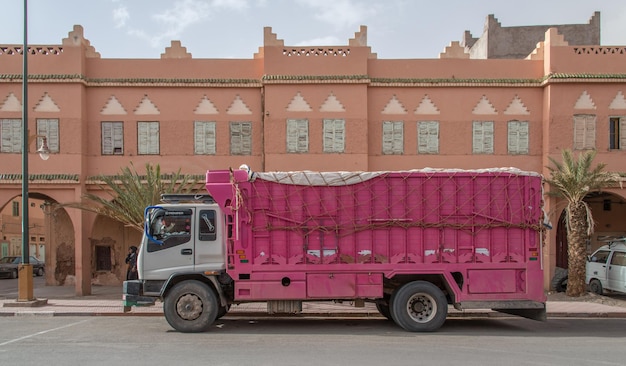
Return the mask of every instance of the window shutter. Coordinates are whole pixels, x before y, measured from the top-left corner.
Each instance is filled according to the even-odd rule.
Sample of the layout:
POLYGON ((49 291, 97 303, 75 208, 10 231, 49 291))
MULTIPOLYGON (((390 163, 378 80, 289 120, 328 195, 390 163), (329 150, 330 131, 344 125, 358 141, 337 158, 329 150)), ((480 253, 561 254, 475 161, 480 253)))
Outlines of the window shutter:
POLYGON ((494 127, 493 122, 483 122, 483 132, 484 138, 483 142, 484 146, 483 148, 483 152, 487 154, 491 154, 493 153, 494 145, 494 127))
POLYGON ((403 121, 383 121, 383 154, 403 154, 403 121))
POLYGON ((112 129, 112 153, 118 155, 124 155, 123 146, 123 122, 114 122, 112 129))
POLYGON ((155 155, 159 154, 159 122, 138 122, 138 154, 148 155, 151 154, 155 155))
POLYGON ((596 115, 574 115, 574 149, 580 149, 578 150, 589 149, 595 149, 596 121, 596 115))
POLYGON ((439 122, 435 121, 423 121, 418 123, 418 153, 425 154, 438 154, 438 132, 439 122))
POLYGON ((101 127, 102 152, 103 155, 113 155, 113 144, 112 139, 113 141, 112 123, 108 122, 102 122, 101 127))
POLYGON ((494 127, 492 121, 473 121, 473 153, 480 154, 492 154, 493 152, 494 140, 493 142, 494 132, 494 127))
POLYGON ((518 139, 518 153, 521 154, 529 154, 529 123, 525 121, 523 122, 519 122, 518 139))
POLYGON ((619 148, 622 150, 626 150, 626 117, 620 117, 619 124, 619 148))
POLYGON ((194 150, 196 154, 200 155, 203 154, 215 154, 216 150, 215 133, 215 122, 196 121, 194 130, 195 136, 194 140, 195 144, 194 150))
POLYGON ((231 134, 231 155, 251 155, 252 151, 251 130, 251 122, 231 122, 230 126, 231 134))
MULTIPOLYGON (((59 153, 59 138, 58 119, 37 119, 37 135, 45 135, 47 138, 47 142, 50 152, 55 153, 59 153)), ((42 138, 38 137, 37 139, 36 148, 37 150, 42 144, 42 138)))
POLYGON ((341 119, 334 120, 330 119, 326 119, 324 122, 324 130, 323 134, 324 142, 323 144, 324 152, 344 152, 345 146, 345 121, 341 119))
POLYGON ((159 123, 157 122, 149 122, 148 146, 148 154, 159 154, 159 123))
POLYGON ((287 148, 287 152, 292 153, 303 153, 308 152, 308 120, 304 119, 287 119, 287 134, 286 138, 287 148))
POLYGON ((584 149, 595 149, 596 124, 596 117, 593 115, 588 115, 585 122, 585 140, 584 149))
POLYGON ((392 154, 393 146, 393 135, 394 131, 393 127, 393 122, 384 121, 383 123, 382 150, 383 154, 392 154))
POLYGON ((483 152, 483 141, 484 139, 482 127, 482 123, 480 122, 473 122, 473 153, 477 154, 483 152))
POLYGON ((528 122, 524 121, 509 121, 508 126, 508 150, 509 154, 528 154, 529 133, 529 129, 528 122))

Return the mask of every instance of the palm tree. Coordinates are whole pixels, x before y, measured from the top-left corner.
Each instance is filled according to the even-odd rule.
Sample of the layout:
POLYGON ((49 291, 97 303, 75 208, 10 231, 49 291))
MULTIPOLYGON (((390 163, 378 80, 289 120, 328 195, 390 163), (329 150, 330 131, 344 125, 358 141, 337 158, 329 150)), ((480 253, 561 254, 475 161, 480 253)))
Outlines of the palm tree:
POLYGON ((143 217, 145 207, 160 203, 160 195, 164 193, 187 193, 199 191, 203 182, 199 176, 184 175, 180 173, 180 169, 176 173, 161 175, 160 165, 153 166, 147 163, 145 175, 139 175, 131 162, 131 166, 122 168, 120 174, 112 176, 100 175, 93 178, 101 190, 107 194, 103 196, 90 193, 83 195, 85 202, 61 204, 60 206, 77 208, 93 212, 120 222, 127 226, 143 231, 143 217))
POLYGON ((594 223, 590 207, 584 200, 585 196, 595 190, 600 190, 621 181, 618 174, 604 171, 606 164, 602 163, 597 164, 595 168, 591 168, 596 152, 592 150, 581 152, 575 161, 571 150, 562 150, 562 163, 550 157, 550 161, 554 166, 547 167, 550 172, 550 178, 545 180, 553 187, 547 194, 565 199, 567 203, 565 210, 568 246, 568 278, 566 296, 579 297, 586 292, 585 276, 586 272, 586 244, 594 229, 594 223))

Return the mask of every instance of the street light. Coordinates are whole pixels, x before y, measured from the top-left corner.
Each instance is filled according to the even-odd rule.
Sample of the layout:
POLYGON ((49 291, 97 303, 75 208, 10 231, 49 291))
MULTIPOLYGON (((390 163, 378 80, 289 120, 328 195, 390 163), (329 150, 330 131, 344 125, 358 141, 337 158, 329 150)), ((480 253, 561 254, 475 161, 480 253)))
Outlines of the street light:
POLYGON ((42 145, 37 151, 43 160, 47 160, 49 156, 50 151, 47 144, 47 137, 42 135, 29 136, 28 131, 28 69, 27 56, 29 52, 27 38, 27 0, 24 0, 24 42, 22 52, 23 57, 22 108, 22 131, 23 135, 22 142, 22 261, 18 268, 19 277, 18 284, 18 295, 17 302, 31 302, 38 303, 33 294, 33 270, 29 258, 29 204, 28 200, 29 196, 28 191, 28 147, 33 140, 38 137, 42 137, 42 145))

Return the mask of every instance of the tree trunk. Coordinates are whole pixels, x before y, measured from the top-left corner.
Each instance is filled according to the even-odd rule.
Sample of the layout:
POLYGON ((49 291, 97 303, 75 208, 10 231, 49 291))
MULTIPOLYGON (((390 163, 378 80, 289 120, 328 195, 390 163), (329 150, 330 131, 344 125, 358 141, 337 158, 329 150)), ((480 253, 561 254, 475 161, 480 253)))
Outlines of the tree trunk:
POLYGON ((573 297, 578 297, 586 293, 586 266, 587 252, 586 248, 588 236, 587 233, 587 213, 583 202, 569 204, 569 210, 568 249, 568 277, 566 295, 573 297))

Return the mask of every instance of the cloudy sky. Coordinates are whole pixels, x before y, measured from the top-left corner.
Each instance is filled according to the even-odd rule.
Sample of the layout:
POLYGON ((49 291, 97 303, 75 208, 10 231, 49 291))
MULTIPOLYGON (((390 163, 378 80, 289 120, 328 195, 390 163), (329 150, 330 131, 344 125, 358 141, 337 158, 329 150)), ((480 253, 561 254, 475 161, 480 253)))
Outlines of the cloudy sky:
MULTIPOLYGON (((104 58, 158 58, 172 40, 180 40, 194 58, 250 58, 263 43, 263 27, 269 26, 287 46, 321 45, 328 46, 345 45, 362 24, 368 26, 368 44, 379 58, 436 58, 451 41, 460 41, 465 30, 469 30, 476 37, 481 35, 487 14, 494 14, 502 26, 550 24, 586 24, 595 11, 601 11, 602 45, 626 45, 626 0, 530 0, 518 1, 496 0, 445 0, 433 1, 411 0, 28 0, 28 44, 60 44, 76 23, 83 26, 85 36, 104 58)), ((0 0, 2 11, 0 26, 0 44, 23 44, 23 0, 0 0)))

